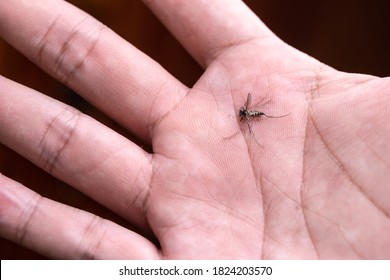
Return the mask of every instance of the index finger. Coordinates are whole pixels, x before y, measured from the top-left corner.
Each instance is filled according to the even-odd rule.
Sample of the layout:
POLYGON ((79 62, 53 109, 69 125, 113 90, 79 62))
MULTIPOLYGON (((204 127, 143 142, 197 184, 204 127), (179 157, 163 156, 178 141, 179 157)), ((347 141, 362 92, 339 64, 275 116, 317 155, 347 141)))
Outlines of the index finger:
POLYGON ((158 64, 91 16, 65 1, 53 0, 13 1, 0 1, 0 36, 31 60, 50 74, 73 89, 79 94, 139 137, 144 140, 150 140, 149 127, 167 112, 185 95, 187 88, 158 64))
POLYGON ((240 0, 214 0, 210 1, 206 0, 196 1, 168 0, 143 0, 146 4, 160 19, 185 47, 200 64, 206 67, 224 50, 230 47, 256 39, 263 38, 277 38, 255 14, 240 0))

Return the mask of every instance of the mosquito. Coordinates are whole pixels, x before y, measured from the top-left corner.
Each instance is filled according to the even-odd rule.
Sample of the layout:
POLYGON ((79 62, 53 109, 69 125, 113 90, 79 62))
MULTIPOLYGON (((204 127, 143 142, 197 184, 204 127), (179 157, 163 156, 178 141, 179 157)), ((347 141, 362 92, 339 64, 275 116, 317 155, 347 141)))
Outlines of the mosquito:
POLYGON ((291 114, 291 113, 285 115, 279 116, 273 116, 265 114, 264 112, 258 111, 254 109, 249 109, 249 106, 251 102, 251 93, 248 93, 247 99, 245 105, 241 107, 239 111, 239 115, 240 121, 241 121, 245 120, 248 126, 250 133, 253 134, 253 131, 252 131, 250 122, 252 119, 259 118, 262 116, 269 118, 282 118, 287 116, 291 114))

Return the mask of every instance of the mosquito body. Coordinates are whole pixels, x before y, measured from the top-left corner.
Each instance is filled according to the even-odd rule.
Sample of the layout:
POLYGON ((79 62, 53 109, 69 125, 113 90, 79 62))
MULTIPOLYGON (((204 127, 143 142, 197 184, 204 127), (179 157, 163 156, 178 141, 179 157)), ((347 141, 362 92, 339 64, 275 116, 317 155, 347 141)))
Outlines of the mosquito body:
POLYGON ((285 117, 291 114, 291 113, 285 115, 279 116, 274 116, 268 115, 263 112, 253 109, 249 109, 249 107, 251 100, 251 95, 249 92, 247 98, 245 105, 241 107, 239 111, 239 115, 240 121, 241 121, 245 120, 248 126, 250 133, 253 134, 250 122, 252 119, 259 118, 262 116, 269 118, 280 118, 285 117))
POLYGON ((247 100, 245 104, 245 106, 242 106, 239 111, 240 122, 241 121, 245 119, 248 122, 250 122, 250 120, 255 118, 259 118, 262 116, 264 116, 268 118, 280 118, 288 116, 289 114, 284 115, 280 116, 271 116, 264 113, 265 112, 258 111, 254 109, 248 109, 249 105, 251 101, 251 95, 252 94, 248 93, 247 100))
POLYGON ((248 109, 247 109, 246 105, 244 108, 244 106, 240 108, 239 113, 240 121, 244 120, 249 121, 252 119, 259 117, 264 116, 268 118, 276 118, 285 117, 283 116, 276 116, 278 117, 266 115, 264 112, 256 111, 258 110, 248 109))

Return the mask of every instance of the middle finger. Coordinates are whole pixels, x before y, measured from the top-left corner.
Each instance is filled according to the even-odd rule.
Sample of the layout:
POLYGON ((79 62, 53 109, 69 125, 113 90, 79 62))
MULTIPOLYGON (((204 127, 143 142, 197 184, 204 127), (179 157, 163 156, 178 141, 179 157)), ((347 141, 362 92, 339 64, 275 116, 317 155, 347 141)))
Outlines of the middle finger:
POLYGON ((95 19, 65 1, 43 0, 34 1, 0 1, 0 35, 13 46, 53 76, 72 88, 87 100, 96 106, 139 137, 144 140, 150 140, 149 127, 172 108, 186 94, 187 88, 171 75, 157 63, 131 45, 95 19))
POLYGON ((67 105, 4 78, 0 77, 0 142, 12 149, 58 178, 81 191, 133 223, 145 229, 147 225, 144 214, 144 200, 148 191, 152 168, 150 163, 151 157, 139 147, 114 131, 67 105))

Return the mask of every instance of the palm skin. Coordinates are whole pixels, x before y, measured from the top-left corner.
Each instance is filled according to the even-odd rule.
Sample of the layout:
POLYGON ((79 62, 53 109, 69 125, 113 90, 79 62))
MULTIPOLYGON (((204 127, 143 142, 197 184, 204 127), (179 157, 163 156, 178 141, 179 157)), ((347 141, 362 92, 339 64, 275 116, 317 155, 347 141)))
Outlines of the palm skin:
MULTIPOLYGON (((117 48, 123 47, 112 43, 112 33, 99 25, 96 37, 86 44, 81 68, 74 56, 50 50, 49 36, 56 36, 56 29, 61 30, 61 19, 53 22, 50 33, 42 32, 40 43, 19 47, 20 40, 2 29, 3 36, 47 71, 73 88, 124 126, 152 145, 154 153, 148 154, 128 140, 79 112, 4 79, 0 81, 5 89, 11 89, 18 93, 11 95, 1 90, 0 126, 6 129, 0 135, 2 142, 54 175, 77 188, 120 215, 141 230, 158 238, 159 248, 144 237, 113 223, 43 198, 5 177, 1 177, 1 214, 1 235, 52 257, 61 258, 196 258, 304 258, 390 258, 389 192, 390 149, 387 144, 390 136, 387 90, 390 84, 389 79, 341 73, 284 44, 251 15, 242 26, 243 33, 233 38, 227 31, 209 41, 204 31, 208 26, 194 28, 192 4, 177 5, 176 1, 145 1, 206 70, 197 83, 189 90, 147 59, 131 49, 131 61, 124 62, 123 71, 110 68, 118 66, 102 56, 109 42, 117 48), (249 91, 252 96, 251 107, 272 116, 289 115, 283 118, 252 120, 250 130, 245 122, 239 122, 239 108, 245 104, 249 91), (137 71, 153 70, 147 82, 141 83, 137 71), (13 111, 20 122, 8 121, 5 108, 13 111), (100 84, 99 78, 103 71, 114 74, 106 76, 110 85, 100 84), (146 64, 133 71, 134 58, 146 64), (172 18, 187 24, 187 29, 173 23, 172 18), (32 114, 38 116, 33 126, 27 118, 32 114), (108 95, 114 100, 109 104, 103 102, 108 95), (60 67, 49 61, 62 61, 60 67), (90 70, 100 63, 102 69, 90 70), (68 55, 70 62, 62 62, 68 55), (135 115, 129 120, 129 112, 135 115)), ((221 20, 205 5, 199 4, 199 14, 214 16, 215 29, 221 29, 221 20)), ((226 10, 237 12, 237 23, 243 13, 249 13, 239 1, 226 10)), ((13 13, 13 8, 7 8, 2 17, 13 13)), ((89 32, 87 38, 94 38, 94 32, 89 32)), ((66 6, 70 13, 79 13, 66 6)), ((214 1, 216 5, 223 5, 221 1, 214 1)), ((122 54, 121 48, 113 56, 122 54)))

